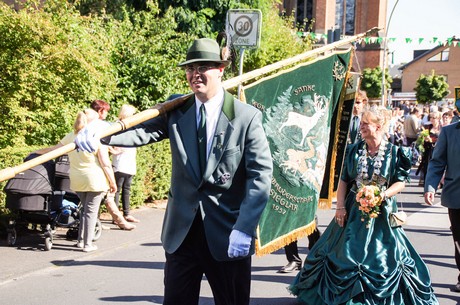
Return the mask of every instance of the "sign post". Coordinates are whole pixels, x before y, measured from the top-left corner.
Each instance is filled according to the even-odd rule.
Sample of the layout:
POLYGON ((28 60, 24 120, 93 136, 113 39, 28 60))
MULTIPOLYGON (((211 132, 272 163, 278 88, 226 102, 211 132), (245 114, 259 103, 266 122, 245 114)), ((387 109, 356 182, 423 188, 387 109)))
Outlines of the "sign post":
MULTIPOLYGON (((243 61, 245 49, 254 48, 259 47, 260 43, 261 19, 261 10, 243 9, 232 9, 227 12, 227 20, 226 25, 227 41, 229 46, 238 47, 240 51, 239 76, 243 74, 243 61)), ((241 84, 238 87, 238 98, 240 98, 241 84)))

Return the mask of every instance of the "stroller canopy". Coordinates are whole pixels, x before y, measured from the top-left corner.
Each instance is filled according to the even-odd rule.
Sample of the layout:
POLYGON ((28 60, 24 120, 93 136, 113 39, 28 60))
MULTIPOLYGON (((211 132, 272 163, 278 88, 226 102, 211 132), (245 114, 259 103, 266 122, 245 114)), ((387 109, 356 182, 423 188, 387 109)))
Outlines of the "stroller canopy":
MULTIPOLYGON (((55 166, 54 161, 50 160, 50 161, 43 163, 16 175, 16 176, 8 181, 4 189, 6 194, 25 194, 30 195, 47 194, 53 192, 53 185, 55 173, 55 166)), ((24 161, 32 159, 38 156, 37 154, 32 154, 26 157, 24 161)))

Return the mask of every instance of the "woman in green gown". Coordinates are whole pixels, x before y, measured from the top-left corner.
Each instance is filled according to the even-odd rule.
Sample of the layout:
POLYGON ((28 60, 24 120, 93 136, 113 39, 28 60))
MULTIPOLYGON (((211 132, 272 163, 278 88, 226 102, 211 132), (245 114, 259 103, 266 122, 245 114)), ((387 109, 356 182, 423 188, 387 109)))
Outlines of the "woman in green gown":
POLYGON ((311 250, 302 269, 289 289, 303 303, 311 305, 344 305, 361 304, 408 305, 439 305, 432 289, 429 270, 409 241, 402 227, 391 227, 390 222, 390 213, 398 211, 395 195, 403 189, 408 178, 412 163, 403 149, 388 142, 385 136, 390 116, 389 111, 382 107, 373 106, 365 109, 362 116, 360 128, 362 141, 348 146, 337 194, 337 202, 336 215, 322 236, 311 250), (360 190, 370 185, 379 186, 375 192, 373 204, 380 202, 370 211, 359 207, 356 198, 360 190))

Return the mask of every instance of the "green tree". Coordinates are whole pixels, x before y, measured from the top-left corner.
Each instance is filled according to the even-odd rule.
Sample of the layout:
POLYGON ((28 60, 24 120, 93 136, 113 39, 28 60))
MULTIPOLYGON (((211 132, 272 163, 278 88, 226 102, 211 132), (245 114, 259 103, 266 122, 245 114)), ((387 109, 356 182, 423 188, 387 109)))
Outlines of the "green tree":
MULTIPOLYGON (((132 0, 126 1, 116 0, 112 1, 104 0, 73 0, 82 14, 87 14, 105 16, 109 15, 118 20, 122 20, 124 29, 120 37, 124 36, 124 50, 117 55, 129 56, 127 50, 140 47, 140 37, 145 36, 144 48, 150 45, 159 45, 151 35, 155 30, 149 31, 148 27, 152 26, 156 29, 165 30, 157 32, 155 37, 165 36, 164 53, 159 49, 153 48, 160 56, 164 55, 168 56, 168 51, 173 50, 170 58, 180 58, 182 54, 178 54, 174 51, 185 51, 192 40, 198 37, 216 38, 225 32, 226 15, 229 9, 261 9, 262 17, 261 44, 259 48, 245 53, 244 64, 244 71, 250 71, 309 50, 312 44, 310 38, 301 38, 297 36, 297 31, 292 18, 280 17, 277 5, 277 0, 216 0, 208 1, 186 0, 132 0), (130 35, 129 30, 130 26, 136 35, 130 35), (130 45, 129 40, 133 41, 135 46, 130 45)), ((123 90, 122 96, 130 96, 127 100, 131 100, 139 92, 136 88, 139 83, 144 89, 140 89, 141 95, 145 92, 145 85, 142 81, 130 83, 130 80, 136 80, 135 76, 126 78, 127 74, 135 72, 134 66, 139 68, 148 67, 153 55, 146 54, 141 51, 136 53, 143 56, 143 63, 141 58, 133 62, 125 64, 117 58, 115 64, 120 63, 125 66, 121 72, 121 86, 129 89, 123 90)), ((232 68, 226 72, 226 78, 234 76, 238 70, 239 54, 233 48, 231 58, 233 62, 232 68)), ((149 72, 145 70, 137 75, 144 80, 148 79, 149 72)), ((152 103, 136 96, 136 100, 143 100, 139 104, 147 104, 152 103)), ((158 96, 152 96, 153 100, 157 100, 158 96)), ((159 60, 158 55, 154 59, 159 60)), ((167 72, 171 76, 171 71, 167 72)))
POLYGON ((189 43, 195 36, 176 31, 177 25, 170 10, 160 18, 158 7, 153 3, 149 3, 149 10, 138 12, 134 14, 125 11, 125 16, 122 21, 113 23, 108 33, 115 41, 115 49, 112 56, 112 63, 117 72, 118 79, 117 90, 114 99, 118 105, 125 103, 131 104, 142 110, 164 101, 170 95, 174 93, 187 93, 189 90, 184 79, 184 72, 177 65, 185 56, 189 43))
POLYGON ((2 101, 0 143, 0 148, 29 145, 49 145, 54 144, 71 129, 77 110, 84 108, 89 100, 99 98, 110 100, 116 89, 116 80, 114 70, 110 60, 112 45, 101 25, 101 20, 97 18, 81 18, 75 10, 57 1, 47 1, 47 5, 43 10, 27 9, 16 12, 0 1, 0 95, 2 101))
POLYGON ((414 90, 416 94, 417 101, 423 104, 425 104, 440 100, 449 94, 451 92, 448 90, 449 86, 444 77, 440 75, 436 75, 433 69, 431 75, 426 75, 422 74, 417 81, 414 90))
MULTIPOLYGON (((382 70, 380 67, 372 68, 367 68, 363 70, 361 83, 360 88, 366 92, 369 98, 377 98, 381 97, 382 93, 382 70)), ((387 70, 385 70, 385 87, 389 89, 392 82, 392 79, 387 70)))
POLYGON ((262 20, 261 43, 260 47, 247 53, 244 63, 244 70, 245 72, 260 68, 265 66, 294 56, 305 52, 311 50, 312 46, 312 42, 309 37, 306 38, 297 36, 297 29, 294 25, 292 18, 279 17, 277 10, 271 9, 266 9, 262 16, 262 20))

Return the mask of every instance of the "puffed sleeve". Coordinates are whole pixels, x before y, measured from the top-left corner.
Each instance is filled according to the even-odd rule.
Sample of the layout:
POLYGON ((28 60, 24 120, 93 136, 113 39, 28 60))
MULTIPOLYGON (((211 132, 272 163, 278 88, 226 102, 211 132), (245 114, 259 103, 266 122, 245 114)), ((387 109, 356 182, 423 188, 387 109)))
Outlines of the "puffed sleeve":
POLYGON ((347 145, 344 158, 344 162, 342 167, 341 178, 344 182, 348 183, 356 178, 357 174, 358 151, 362 145, 362 144, 363 143, 359 142, 358 143, 352 144, 347 145))
POLYGON ((393 176, 392 183, 399 181, 404 182, 408 182, 410 181, 411 159, 412 154, 410 149, 406 147, 399 147, 395 146, 393 147, 393 151, 394 153, 396 149, 396 154, 395 152, 396 157, 395 172, 393 176))

